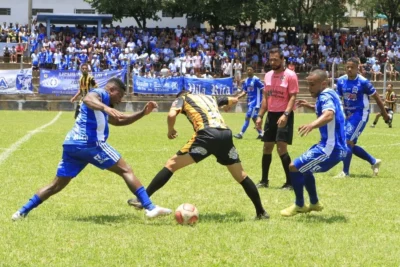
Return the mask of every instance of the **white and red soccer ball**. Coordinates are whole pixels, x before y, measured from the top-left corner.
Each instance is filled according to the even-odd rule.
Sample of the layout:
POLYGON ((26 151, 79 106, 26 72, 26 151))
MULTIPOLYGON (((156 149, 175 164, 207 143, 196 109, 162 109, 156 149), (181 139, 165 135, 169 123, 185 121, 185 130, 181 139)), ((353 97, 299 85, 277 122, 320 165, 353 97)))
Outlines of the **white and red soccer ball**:
POLYGON ((175 214, 175 218, 178 223, 182 225, 192 225, 196 223, 199 219, 199 213, 197 208, 193 205, 188 203, 183 203, 185 204, 182 204, 176 209, 175 214))

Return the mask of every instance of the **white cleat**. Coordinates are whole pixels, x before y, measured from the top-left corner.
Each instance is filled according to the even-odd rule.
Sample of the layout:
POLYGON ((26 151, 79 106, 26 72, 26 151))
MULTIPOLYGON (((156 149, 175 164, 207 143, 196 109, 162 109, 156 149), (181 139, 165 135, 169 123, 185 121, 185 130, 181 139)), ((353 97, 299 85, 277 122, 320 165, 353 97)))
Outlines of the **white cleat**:
POLYGON ((373 171, 373 175, 376 176, 378 175, 380 166, 382 161, 381 159, 376 159, 376 163, 372 165, 371 166, 371 167, 373 171))
POLYGON ((11 219, 14 221, 16 221, 24 219, 26 216, 26 214, 22 214, 18 211, 13 214, 11 219))
POLYGON ((159 207, 161 206, 157 206, 152 210, 145 210, 145 215, 149 218, 153 218, 161 216, 168 215, 172 213, 172 210, 167 208, 159 207))
POLYGON ((349 175, 342 171, 342 172, 332 178, 348 178, 349 176, 349 175))

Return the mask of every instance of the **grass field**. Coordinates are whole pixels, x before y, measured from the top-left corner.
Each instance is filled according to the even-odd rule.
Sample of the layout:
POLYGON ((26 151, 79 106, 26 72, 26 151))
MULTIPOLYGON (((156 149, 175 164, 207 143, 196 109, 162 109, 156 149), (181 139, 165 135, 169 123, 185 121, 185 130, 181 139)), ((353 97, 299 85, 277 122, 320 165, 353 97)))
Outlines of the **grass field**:
MULTIPOLYGON (((393 128, 389 129, 381 120, 376 129, 366 128, 359 142, 372 154, 384 161, 378 177, 373 177, 369 164, 353 156, 352 177, 344 179, 331 178, 341 171, 341 165, 326 173, 316 175, 318 194, 325 207, 324 212, 285 218, 280 216, 279 211, 294 201, 294 192, 277 189, 285 182, 280 159, 274 151, 271 169, 271 188, 260 190, 263 203, 271 216, 270 221, 254 221, 254 208, 242 189, 230 176, 226 168, 218 165, 212 156, 199 164, 177 172, 166 186, 152 197, 154 203, 174 209, 184 202, 195 204, 200 212, 200 222, 194 227, 178 226, 172 216, 151 220, 144 219, 144 213, 132 209, 125 203, 131 194, 121 179, 113 174, 89 166, 63 191, 32 211, 24 221, 11 222, 11 215, 41 187, 52 180, 61 156, 63 139, 73 124, 73 114, 65 111, 57 121, 17 147, 15 143, 31 131, 49 122, 56 116, 57 112, 22 112, 0 111, 0 179, 1 185, 0 204, 0 266, 369 266, 400 266, 400 180, 398 176, 400 157, 400 120, 395 119, 393 128), (9 156, 2 161, 6 152, 9 156)), ((164 164, 192 135, 192 127, 182 115, 176 123, 179 136, 175 141, 166 138, 166 113, 155 113, 130 126, 110 129, 109 143, 116 148, 131 165, 146 186, 164 164)), ((245 169, 255 183, 261 178, 262 143, 256 140, 256 133, 250 126, 243 140, 234 140, 245 169)), ((318 131, 314 131, 304 139, 295 135, 294 144, 288 149, 293 160, 319 139, 318 131)), ((224 114, 225 119, 235 133, 239 132, 245 114, 224 114)), ((315 119, 313 114, 296 114, 295 127, 315 119)))

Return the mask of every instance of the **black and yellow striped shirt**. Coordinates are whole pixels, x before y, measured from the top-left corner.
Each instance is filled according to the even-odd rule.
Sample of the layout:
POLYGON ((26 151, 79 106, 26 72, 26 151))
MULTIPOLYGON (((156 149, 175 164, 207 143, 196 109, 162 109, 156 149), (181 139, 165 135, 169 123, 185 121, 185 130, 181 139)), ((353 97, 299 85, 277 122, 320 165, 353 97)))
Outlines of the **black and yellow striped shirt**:
POLYGON ((223 118, 219 111, 218 107, 221 107, 230 103, 230 98, 226 97, 218 97, 207 95, 198 95, 186 94, 178 97, 173 103, 171 109, 178 111, 186 116, 193 126, 195 132, 207 128, 211 128, 228 129, 228 127, 225 123, 223 118))
POLYGON ((94 79, 94 77, 90 75, 86 75, 85 77, 83 74, 79 81, 79 88, 82 98, 86 96, 89 91, 93 88, 97 88, 97 84, 94 79))
POLYGON ((386 104, 388 108, 389 109, 393 111, 395 111, 396 103, 395 105, 396 95, 393 91, 391 92, 387 91, 385 96, 385 100, 386 104), (395 101, 392 103, 386 102, 387 101, 395 101))

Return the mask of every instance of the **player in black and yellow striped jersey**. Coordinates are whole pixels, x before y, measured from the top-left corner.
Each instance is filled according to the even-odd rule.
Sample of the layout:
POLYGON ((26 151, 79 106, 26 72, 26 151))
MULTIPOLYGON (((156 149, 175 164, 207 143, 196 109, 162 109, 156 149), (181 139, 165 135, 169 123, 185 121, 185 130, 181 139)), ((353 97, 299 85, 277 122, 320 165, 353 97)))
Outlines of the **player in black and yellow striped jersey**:
MULTIPOLYGON (((243 169, 238 153, 233 143, 232 132, 225 123, 223 117, 219 111, 219 107, 230 107, 238 102, 238 98, 228 97, 218 97, 206 95, 194 95, 186 91, 182 91, 177 95, 177 99, 173 102, 168 115, 168 139, 174 139, 179 135, 174 127, 177 115, 180 113, 186 116, 193 126, 195 132, 190 140, 174 155, 169 159, 164 167, 154 178, 146 190, 149 196, 150 196, 166 184, 176 171, 193 163, 197 163, 211 155, 214 155, 219 163, 226 166, 233 177, 237 182, 241 184, 244 190, 253 203, 256 210, 256 219, 268 219, 269 215, 265 210, 262 205, 259 193, 253 181, 247 175, 243 169)), ((140 209, 140 203, 135 199, 129 199, 128 204, 140 209)))
POLYGON ((87 63, 83 63, 81 66, 81 70, 82 74, 81 78, 79 80, 79 89, 77 93, 72 97, 70 101, 73 103, 80 95, 82 97, 81 98, 76 108, 75 114, 74 116, 75 120, 79 114, 80 110, 80 107, 83 99, 88 93, 91 89, 96 88, 98 87, 96 82, 93 76, 89 75, 88 72, 89 68, 87 63))
MULTIPOLYGON (((392 127, 393 116, 396 109, 396 102, 397 98, 395 93, 393 90, 393 84, 391 83, 389 83, 386 91, 384 103, 386 112, 389 114, 390 118, 390 119, 388 122, 388 123, 389 128, 393 128, 392 127)), ((374 121, 372 125, 370 126, 373 128, 375 127, 379 119, 382 115, 379 113, 377 113, 374 121)))

